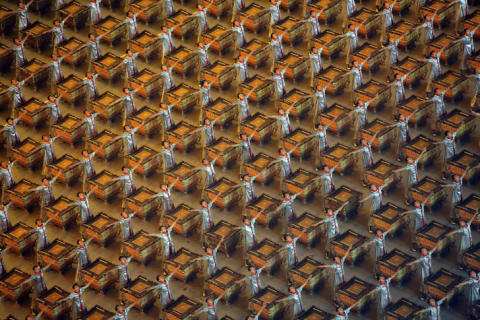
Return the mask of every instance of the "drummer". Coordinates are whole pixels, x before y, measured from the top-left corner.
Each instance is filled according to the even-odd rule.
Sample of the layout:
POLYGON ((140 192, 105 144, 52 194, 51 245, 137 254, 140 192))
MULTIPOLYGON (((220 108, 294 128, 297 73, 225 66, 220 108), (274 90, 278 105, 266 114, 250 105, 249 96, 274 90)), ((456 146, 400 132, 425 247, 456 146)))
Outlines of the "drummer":
POLYGON ((445 131, 444 134, 444 139, 433 144, 440 144, 444 145, 443 159, 442 168, 442 179, 445 180, 447 179, 448 165, 448 161, 452 159, 455 156, 456 152, 456 139, 458 128, 455 132, 445 131))
POLYGON ((323 86, 319 84, 317 84, 315 92, 311 95, 314 97, 315 103, 314 118, 312 120, 317 121, 318 115, 322 113, 325 109, 327 106, 326 96, 326 92, 332 80, 331 80, 326 84, 328 85, 323 86))
POLYGON ((160 108, 159 115, 162 117, 163 127, 164 130, 168 130, 174 127, 175 125, 175 121, 172 115, 172 111, 171 111, 175 106, 175 104, 172 104, 168 105, 164 103, 160 103, 160 108))
POLYGON ((114 69, 119 68, 124 65, 126 66, 127 75, 128 77, 132 77, 136 75, 138 73, 138 69, 137 64, 135 60, 139 55, 141 53, 137 52, 133 53, 132 49, 127 49, 123 60, 122 63, 118 64, 114 69))
MULTIPOLYGON (((273 62, 277 61, 279 59, 283 58, 285 55, 283 46, 282 41, 283 37, 287 30, 278 35, 275 33, 271 34, 270 46, 273 47, 273 62)), ((280 0, 279 3, 281 2, 280 0)))
POLYGON ((84 110, 84 113, 85 117, 82 121, 82 125, 84 122, 86 125, 86 139, 90 139, 96 137, 98 133, 97 127, 95 123, 95 118, 101 114, 106 112, 108 110, 106 109, 105 109, 98 113, 93 113, 92 114, 90 110, 84 110))
POLYGON ((376 288, 377 293, 378 291, 377 309, 377 313, 379 318, 383 318, 383 316, 385 312, 387 307, 391 304, 392 300, 390 285, 393 278, 395 277, 396 273, 395 273, 387 279, 383 276, 379 276, 379 284, 376 288))
POLYGON ((219 156, 217 156, 211 161, 208 160, 210 159, 204 158, 202 161, 202 166, 198 169, 204 172, 205 174, 205 182, 204 189, 205 189, 217 182, 217 177, 216 172, 214 166, 216 161, 218 160, 219 156))
POLYGON ((251 160, 254 156, 253 150, 251 145, 251 141, 256 132, 257 131, 253 131, 251 135, 247 137, 247 134, 243 132, 239 134, 240 142, 234 146, 240 146, 242 149, 242 160, 245 164, 245 162, 251 160))
MULTIPOLYGON (((11 226, 11 221, 8 214, 8 210, 11 204, 11 202, 9 202, 5 204, 4 203, 0 201, 0 232, 6 232, 11 226)), ((0 263, 0 268, 2 265, 2 263, 0 263)))
MULTIPOLYGON (((236 48, 240 48, 244 46, 246 42, 246 39, 244 27, 244 21, 240 21, 236 20, 232 23, 232 30, 236 36, 236 48)), ((235 2, 241 1, 244 2, 244 0, 235 0, 235 2)))
POLYGON ((275 85, 275 97, 276 99, 280 99, 282 97, 286 94, 286 87, 285 80, 284 76, 287 70, 288 66, 288 64, 284 69, 280 70, 280 68, 276 67, 274 71, 272 73, 272 79, 275 85))
POLYGON ((218 198, 220 196, 218 193, 212 201, 208 202, 205 200, 201 200, 200 203, 201 208, 195 211, 199 212, 201 215, 201 222, 200 226, 201 230, 201 237, 202 241, 203 241, 205 233, 209 231, 214 225, 215 224, 211 210, 215 202, 218 198))
POLYGON ((370 195, 368 195, 360 200, 360 204, 361 203, 365 202, 370 199, 372 200, 372 204, 371 213, 375 213, 376 212, 382 207, 383 193, 384 186, 378 186, 374 184, 370 184, 370 191, 371 191, 370 195))
POLYGON ((89 40, 85 45, 80 48, 77 49, 77 51, 81 49, 83 47, 89 47, 90 49, 90 59, 91 61, 95 61, 102 57, 102 53, 100 45, 100 41, 103 37, 107 35, 108 32, 107 32, 97 36, 96 37, 94 33, 90 33, 89 36, 89 40))
POLYGON ((61 107, 60 109, 59 102, 60 102, 62 97, 68 92, 64 91, 60 96, 56 97, 53 95, 49 95, 47 98, 47 102, 46 100, 45 105, 49 112, 49 124, 50 126, 55 124, 63 117, 62 114, 61 107))
POLYGON ((411 113, 406 117, 402 114, 399 115, 399 118, 397 122, 389 127, 398 128, 396 132, 396 149, 397 161, 402 161, 402 149, 405 145, 406 143, 410 141, 409 124, 410 119, 414 114, 414 112, 411 113))
MULTIPOLYGON (((361 26, 360 25, 356 27, 352 24, 348 24, 347 29, 348 31, 345 32, 343 36, 347 38, 347 57, 358 48, 358 31, 359 30, 361 26)), ((354 0, 348 0, 346 1, 350 1, 354 4, 354 0)))
POLYGON ((210 2, 205 8, 203 5, 199 4, 197 6, 198 11, 191 16, 193 16, 198 17, 200 22, 199 25, 199 34, 208 32, 209 30, 209 26, 207 17, 208 9, 213 3, 214 2, 210 2))
POLYGON ((171 52, 175 50, 175 43, 172 36, 172 33, 179 24, 176 25, 170 28, 165 27, 164 25, 161 29, 161 32, 157 36, 160 40, 162 44, 162 50, 163 56, 170 54, 171 52))
POLYGON ((463 258, 466 251, 472 247, 473 243, 473 239, 472 234, 471 225, 473 221, 477 220, 476 222, 478 223, 478 219, 477 217, 479 213, 477 212, 469 221, 459 220, 459 228, 453 232, 453 234, 460 233, 460 241, 458 250, 457 261, 460 270, 465 270, 466 266, 463 258))
POLYGON ((268 116, 268 118, 272 118, 278 120, 280 125, 279 131, 281 132, 281 137, 284 137, 291 133, 292 130, 289 117, 291 109, 293 108, 293 104, 285 111, 284 109, 280 108, 278 110, 278 115, 272 116, 268 116))
POLYGON ((89 154, 87 150, 83 150, 82 153, 82 159, 78 162, 80 162, 80 166, 83 168, 82 176, 83 184, 83 189, 81 190, 85 190, 87 182, 88 179, 93 177, 96 174, 94 166, 92 161, 96 154, 96 152, 93 152, 89 154))
POLYGON ((93 25, 97 24, 103 17, 102 18, 102 13, 100 7, 101 0, 90 0, 88 4, 86 5, 89 7, 90 11, 90 23, 93 25))
POLYGON ((202 68, 210 65, 210 60, 208 56, 208 51, 212 43, 216 41, 217 39, 215 38, 210 42, 206 44, 199 42, 198 45, 197 53, 199 56, 200 68, 202 68))
POLYGON ((398 169, 393 170, 392 173, 397 173, 403 171, 407 171, 407 181, 405 185, 404 192, 405 202, 407 205, 411 203, 411 198, 409 192, 409 188, 413 185, 418 182, 418 164, 421 159, 423 155, 427 150, 427 147, 425 147, 416 159, 414 159, 410 157, 407 158, 407 162, 406 166, 403 167, 398 169))
POLYGON ((242 220, 243 224, 243 226, 237 228, 242 230, 243 232, 243 253, 245 261, 247 261, 247 252, 254 246, 258 243, 257 238, 257 236, 255 230, 255 226, 256 220, 260 217, 263 212, 263 210, 257 214, 257 215, 250 219, 248 217, 244 216, 242 220))
POLYGON ((426 21, 421 25, 416 28, 422 28, 422 37, 423 41, 420 42, 424 44, 425 50, 427 49, 427 44, 436 37, 434 27, 434 20, 437 13, 436 11, 433 15, 424 17, 424 21, 426 21))
POLYGON ((290 195, 290 193, 286 192, 283 193, 283 200, 281 204, 274 211, 282 209, 281 210, 283 211, 282 218, 283 225, 282 229, 285 234, 288 230, 288 225, 297 218, 296 211, 295 212, 294 202, 298 195, 299 195, 304 191, 302 190, 294 195, 290 195))
POLYGON ((80 213, 79 218, 82 223, 86 223, 94 217, 94 215, 89 202, 89 199, 91 195, 98 187, 98 186, 93 187, 88 193, 85 194, 84 192, 78 192, 77 195, 78 201, 71 204, 68 206, 79 206, 80 208, 80 213))
POLYGON ((128 116, 132 114, 137 110, 135 104, 133 97, 140 89, 144 88, 143 84, 134 90, 130 90, 129 88, 125 87, 123 89, 123 96, 112 103, 110 104, 112 105, 123 102, 124 103, 122 115, 123 119, 122 119, 124 124, 125 123, 128 116))
POLYGON ((362 84, 363 78, 363 66, 367 61, 367 59, 366 59, 359 63, 355 60, 353 63, 353 66, 349 73, 352 77, 351 79, 352 87, 352 91, 359 88, 362 84))
POLYGON ((49 79, 52 90, 52 91, 56 91, 56 84, 64 79, 64 74, 61 68, 61 64, 66 56, 60 57, 59 57, 55 54, 51 54, 52 61, 47 65, 47 69, 51 67, 50 77, 49 79))
POLYGON ((465 71, 467 67, 466 62, 467 64, 467 57, 472 55, 475 51, 475 47, 473 38, 474 38, 475 33, 480 26, 480 25, 478 25, 472 30, 465 30, 465 33, 463 37, 458 40, 455 40, 461 42, 463 45, 463 50, 460 63, 460 70, 464 72, 465 71))
POLYGON ((180 218, 178 217, 167 229, 167 226, 161 226, 160 229, 160 233, 156 234, 149 234, 149 236, 153 236, 162 239, 163 249, 162 253, 165 260, 169 259, 169 258, 175 254, 175 247, 171 234, 172 231, 175 226, 180 218))
POLYGON ((441 186, 443 187, 452 188, 451 196, 452 194, 450 213, 450 222, 451 224, 455 224, 456 215, 455 217, 456 210, 455 208, 457 204, 461 202, 463 198, 463 187, 464 179, 470 168, 471 167, 467 166, 462 176, 456 175, 454 175, 453 180, 451 184, 445 184, 441 186))
POLYGON ((327 224, 326 231, 326 246, 338 233, 339 235, 339 224, 337 218, 338 215, 348 203, 344 202, 339 208, 334 211, 330 208, 326 209, 327 217, 320 221, 320 224, 326 223, 327 224))
POLYGON ((404 83, 410 73, 409 71, 402 76, 400 74, 396 74, 395 76, 395 80, 392 82, 391 86, 394 91, 393 98, 394 96, 394 107, 397 107, 399 103, 403 101, 403 99, 404 101, 406 96, 404 83))
POLYGON ((41 207, 43 211, 45 207, 46 207, 52 204, 55 200, 55 198, 52 187, 55 182, 61 174, 61 172, 51 179, 46 178, 46 177, 42 179, 42 184, 39 186, 35 188, 31 189, 27 189, 24 193, 29 192, 41 192, 41 207))
POLYGON ((132 129, 130 126, 126 125, 122 128, 124 128, 124 133, 119 137, 124 140, 124 147, 125 145, 124 152, 124 156, 126 157, 127 155, 132 153, 137 150, 137 145, 136 141, 135 134, 141 126, 143 126, 144 122, 144 120, 142 123, 132 129))
POLYGON ((280 6, 282 1, 281 0, 275 1, 277 0, 270 0, 270 4, 271 3, 267 10, 270 12, 270 25, 274 25, 278 23, 281 19, 281 15, 280 6))
POLYGON ((323 171, 321 175, 320 176, 320 180, 323 180, 322 196, 322 200, 324 209, 325 209, 325 199, 331 192, 335 191, 335 184, 333 178, 333 174, 335 171, 340 165, 340 163, 338 163, 335 167, 331 168, 326 165, 323 166, 323 171))
MULTIPOLYGON (((425 205, 427 201, 429 201, 430 197, 433 193, 432 192, 424 198, 426 199, 422 202, 416 201, 414 203, 414 209, 406 211, 400 214, 400 217, 406 216, 408 214, 413 214, 414 218, 413 223, 410 224, 413 226, 412 238, 414 238, 417 231, 424 227, 427 222, 427 218, 425 214, 425 205)), ((412 247, 412 251, 416 252, 416 245, 415 241, 412 241, 413 245, 412 247)))
POLYGON ((428 250, 425 248, 421 248, 421 256, 416 260, 410 263, 409 264, 409 265, 420 264, 421 285, 420 296, 421 299, 424 300, 426 295, 426 288, 424 287, 424 283, 427 278, 433 273, 432 270, 432 255, 435 251, 437 249, 438 243, 437 244, 434 248, 430 249, 432 250, 428 250))
POLYGON ((386 69, 389 74, 393 74, 392 70, 392 66, 397 64, 399 59, 398 46, 404 35, 402 35, 402 36, 396 39, 391 39, 390 37, 388 44, 385 48, 385 50, 388 50, 388 64, 386 69))
POLYGON ((28 27, 31 24, 28 11, 30 6, 33 2, 33 0, 25 4, 22 0, 18 4, 18 9, 16 10, 17 16, 17 22, 18 30, 21 31, 28 27))
POLYGON ((318 138, 317 150, 316 151, 315 163, 316 171, 319 171, 319 167, 321 164, 321 155, 329 146, 327 138, 327 131, 330 126, 335 122, 338 116, 337 116, 331 120, 326 126, 323 126, 322 123, 317 123, 315 126, 316 131, 311 135, 308 137, 313 137, 318 138))
POLYGON ((138 30, 137 19, 138 15, 142 14, 144 11, 148 9, 148 7, 146 7, 134 13, 131 9, 126 13, 126 17, 122 23, 127 24, 129 39, 132 39, 139 34, 138 30))
POLYGON ((158 296, 160 300, 161 308, 162 310, 174 300, 174 299, 170 285, 170 281, 172 277, 181 267, 182 266, 179 266, 169 274, 167 276, 161 275, 157 275, 156 279, 158 283, 158 284, 153 287, 152 290, 156 290, 160 291, 158 296))
POLYGON ((168 90, 174 87, 175 86, 175 82, 173 76, 172 77, 172 72, 177 62, 175 62, 172 66, 168 67, 165 65, 162 66, 162 70, 159 74, 160 76, 163 80, 163 90, 168 90))
POLYGON ((343 257, 335 256, 334 258, 334 262, 333 264, 321 266, 320 268, 327 268, 332 269, 334 270, 333 283, 332 287, 333 291, 333 296, 335 296, 336 291, 339 286, 345 283, 346 279, 345 280, 344 264, 352 248, 351 246, 350 246, 343 257))
POLYGON ((15 160, 10 162, 2 161, 0 163, 0 175, 2 183, 2 190, 4 191, 10 188, 16 183, 12 172, 12 169, 17 160, 15 160))
POLYGON ((89 238, 89 239, 85 241, 82 239, 78 239, 77 241, 76 256, 77 264, 77 268, 81 270, 82 269, 91 262, 90 256, 88 251, 88 247, 93 238, 89 238))
MULTIPOLYGON (((310 66, 312 73, 312 83, 313 85, 314 77, 317 75, 323 70, 323 65, 321 53, 323 52, 323 47, 321 48, 311 47, 310 52, 308 57, 311 62, 311 66, 310 66)), ((318 89, 318 84, 317 86, 317 91, 318 89)))
POLYGON ((28 61, 27 57, 26 57, 24 44, 27 39, 30 35, 28 32, 27 35, 22 39, 16 38, 18 39, 14 39, 14 45, 12 48, 13 53, 14 51, 15 57, 15 67, 18 68, 24 66, 28 61))
POLYGON ((234 65, 235 68, 237 72, 237 80, 238 84, 244 83, 245 81, 249 79, 248 66, 247 64, 250 57, 253 52, 252 52, 244 58, 243 56, 239 55, 237 59, 237 61, 234 65))
POLYGON ((364 128, 367 123, 367 115, 368 107, 374 100, 377 96, 374 97, 368 101, 364 102, 363 101, 359 101, 357 107, 349 113, 349 115, 353 113, 355 118, 354 129, 354 143, 355 147, 357 145, 360 134, 361 129, 364 128))
POLYGON ((365 172, 372 166, 374 162, 372 148, 373 141, 374 141, 377 135, 380 131, 377 131, 370 140, 364 139, 361 140, 361 144, 360 148, 350 153, 350 155, 352 155, 356 153, 361 153, 362 155, 362 161, 360 166, 361 175, 363 182, 365 186, 367 185, 365 176, 365 172))
POLYGON ((288 296, 285 298, 278 301, 287 300, 292 303, 291 313, 292 319, 298 317, 301 313, 305 311, 304 303, 302 299, 302 292, 304 288, 308 283, 312 277, 311 274, 303 283, 300 287, 296 288, 295 289, 294 285, 289 285, 288 290, 288 296))
POLYGON ((288 234, 283 234, 283 239, 286 243, 283 249, 284 250, 286 251, 285 264, 285 270, 288 275, 288 270, 297 264, 299 260, 298 258, 297 251, 297 242, 306 231, 306 228, 298 234, 295 238, 292 238, 292 236, 288 234))
POLYGON ((375 237, 371 240, 363 244, 362 243, 362 247, 368 248, 371 244, 375 245, 375 257, 376 261, 378 261, 384 257, 388 251, 386 247, 386 237, 392 230, 391 228, 383 232, 381 230, 377 229, 375 233, 375 237))
POLYGON ((151 196, 150 199, 161 198, 162 200, 162 209, 164 213, 166 213, 171 212, 174 208, 175 207, 171 191, 172 191, 172 189, 176 184, 179 180, 181 178, 176 178, 170 185, 162 184, 160 187, 161 191, 156 194, 151 196))
POLYGON ((44 159, 43 163, 44 167, 56 161, 56 152, 55 152, 53 144, 55 141, 59 136, 57 136, 50 138, 50 137, 46 135, 42 135, 42 140, 40 148, 44 151, 44 159))
POLYGON ((225 235, 223 235, 215 248, 213 248, 209 246, 208 245, 204 247, 204 250, 206 254, 205 256, 195 259, 198 260, 204 260, 207 262, 206 271, 207 276, 209 276, 205 279, 213 277, 219 270, 218 264, 217 261, 217 253, 225 238, 225 235))
POLYGON ((163 142, 163 149, 161 153, 163 157, 164 161, 163 162, 164 166, 164 170, 167 171, 174 167, 176 164, 176 160, 174 150, 176 146, 181 140, 173 144, 170 144, 170 142, 166 140, 164 141, 163 142))
POLYGON ((130 270, 129 272, 128 265, 132 259, 132 257, 128 257, 121 255, 118 259, 120 263, 116 268, 118 270, 119 280, 119 288, 123 288, 127 286, 130 283, 131 279, 130 270))
POLYGON ((0 249, 0 276, 3 276, 6 272, 6 268, 4 262, 4 256, 10 249, 10 247, 7 247, 3 249, 0 249))

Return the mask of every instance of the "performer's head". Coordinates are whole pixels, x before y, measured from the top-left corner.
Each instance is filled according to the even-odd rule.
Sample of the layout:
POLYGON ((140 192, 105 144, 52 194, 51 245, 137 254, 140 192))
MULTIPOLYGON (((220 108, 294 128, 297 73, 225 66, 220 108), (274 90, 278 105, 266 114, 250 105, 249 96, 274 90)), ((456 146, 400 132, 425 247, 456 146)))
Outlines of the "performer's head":
POLYGON ((293 284, 290 284, 288 287, 288 292, 292 294, 295 294, 297 292, 296 289, 293 284))
POLYGON ((123 219, 127 219, 128 218, 128 214, 127 213, 125 210, 122 210, 120 214, 120 215, 123 219))

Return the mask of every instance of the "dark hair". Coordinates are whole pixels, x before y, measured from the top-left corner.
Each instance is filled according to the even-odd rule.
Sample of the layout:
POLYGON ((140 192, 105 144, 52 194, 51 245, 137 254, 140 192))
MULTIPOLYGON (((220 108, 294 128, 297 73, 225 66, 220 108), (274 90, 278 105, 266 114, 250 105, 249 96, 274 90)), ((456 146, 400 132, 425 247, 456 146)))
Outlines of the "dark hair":
POLYGON ((123 255, 122 255, 118 257, 118 259, 120 262, 122 258, 127 258, 123 255))

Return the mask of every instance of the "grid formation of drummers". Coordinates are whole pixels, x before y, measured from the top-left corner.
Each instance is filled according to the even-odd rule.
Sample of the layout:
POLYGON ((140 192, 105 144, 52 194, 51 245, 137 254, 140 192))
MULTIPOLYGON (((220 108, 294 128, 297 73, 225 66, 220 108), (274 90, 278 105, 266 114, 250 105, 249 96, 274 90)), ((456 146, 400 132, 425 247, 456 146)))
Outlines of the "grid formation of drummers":
POLYGON ((27 319, 128 319, 131 308, 147 311, 155 304, 165 319, 216 319, 220 300, 227 304, 246 294, 248 301, 247 319, 348 319, 351 311, 361 312, 374 304, 377 318, 400 319, 415 318, 440 319, 443 304, 465 304, 467 308, 455 311, 455 316, 479 317, 480 290, 480 245, 474 244, 472 230, 479 223, 480 193, 464 193, 464 183, 474 186, 480 172, 479 146, 468 140, 476 131, 480 63, 473 40, 480 38, 480 14, 473 10, 476 4, 462 0, 429 2, 406 0, 356 4, 354 0, 318 1, 288 0, 246 3, 242 0, 205 0, 199 4, 143 0, 129 3, 119 0, 92 1, 36 0, 26 3, 0 5, 0 70, 12 82, 0 84, 0 106, 7 117, 0 134, 2 145, 0 222, 2 246, 0 257, 0 299, 18 301, 32 313, 27 319), (302 295, 307 290, 317 295, 320 288, 330 288, 336 314, 324 311, 319 304, 306 309, 302 295), (425 303, 419 304, 406 297, 393 301, 389 286, 400 286, 418 272, 418 295, 425 303), (83 297, 86 288, 105 292, 112 287, 119 293, 118 305, 111 311, 83 297), (204 299, 178 293, 170 288, 171 279, 187 282, 197 277, 204 279, 204 299), (3 263, 4 255, 20 255, 33 252, 37 264, 30 271, 3 263), (347 274, 343 264, 372 264, 377 283, 347 274), (152 261, 161 261, 162 270, 154 280, 141 275, 134 279, 129 270, 152 261), (116 264, 95 254, 93 243, 106 246, 114 241, 122 244, 116 264), (44 276, 46 272, 75 273, 71 289, 48 284, 44 276), (97 211, 94 198, 122 205, 120 216, 97 211), (73 228, 78 235, 76 244, 53 237, 58 228, 73 228), (348 221, 359 222, 358 211, 368 214, 364 235, 346 227, 348 221), (204 252, 174 245, 178 238, 190 238, 203 243, 204 252), (243 214, 236 225, 215 216, 234 207, 243 214), (137 220, 161 221, 156 234, 134 227, 137 220), (403 191, 402 206, 382 199, 394 189, 403 191), (262 285, 266 272, 282 280, 284 288, 262 285), (445 252, 460 272, 435 267, 434 261, 447 259, 445 252), (177 203, 182 194, 201 193, 200 203, 177 203), (24 211, 39 215, 32 226, 25 223, 15 215, 24 211), (389 246, 389 240, 401 237, 414 253, 389 246), (262 236, 276 224, 283 243, 262 236), (299 214, 300 199, 306 204, 314 198, 314 211, 299 214), (441 179, 425 173, 428 166, 441 170, 441 179), (225 255, 232 268, 217 262, 217 253, 225 255), (357 188, 358 182, 339 184, 335 180, 352 181, 359 177, 365 189, 357 188), (235 272, 233 265, 247 265, 246 273, 235 272), (68 187, 75 190, 76 199, 66 197, 68 187), (374 74, 386 71, 387 79, 381 80, 374 74), (278 143, 277 155, 266 150, 278 143), (434 215, 446 211, 449 220, 434 215), (197 113, 199 123, 190 122, 197 113), (386 113, 393 122, 379 116, 386 113), (59 156, 58 149, 70 151, 59 156), (227 137, 225 129, 236 133, 227 137))

